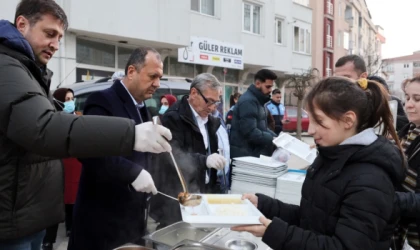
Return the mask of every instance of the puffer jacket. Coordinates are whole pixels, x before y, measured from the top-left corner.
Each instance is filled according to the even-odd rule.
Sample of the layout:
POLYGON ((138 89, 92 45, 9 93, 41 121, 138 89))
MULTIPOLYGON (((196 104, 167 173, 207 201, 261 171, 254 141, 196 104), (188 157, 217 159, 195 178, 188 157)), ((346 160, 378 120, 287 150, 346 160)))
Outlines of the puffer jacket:
MULTIPOLYGON (((302 198, 299 206, 289 204, 258 194, 258 209, 268 218, 273 220, 267 228, 263 237, 263 241, 274 250, 286 249, 361 250, 389 250, 393 232, 398 220, 398 216, 393 204, 395 193, 395 188, 399 186, 405 175, 403 164, 403 159, 397 148, 387 139, 381 136, 368 145, 362 145, 355 143, 330 147, 319 148, 319 154, 309 169, 302 188, 302 198)), ((358 138, 365 141, 369 135, 364 134, 358 138)))
POLYGON ((248 89, 239 99, 233 112, 233 118, 229 137, 231 152, 231 158, 246 156, 251 156, 258 157, 262 154, 270 156, 274 150, 272 141, 276 134, 268 128, 267 121, 267 110, 264 105, 270 100, 269 96, 264 95, 260 90, 255 87, 255 85, 251 85, 248 89))
POLYGON ((134 143, 134 122, 128 119, 97 117, 80 117, 55 111, 49 89, 48 72, 45 67, 40 67, 36 64, 34 55, 29 43, 9 21, 0 20, 0 27, 0 241, 16 239, 34 234, 50 226, 58 223, 64 219, 64 183, 63 167, 60 158, 71 157, 88 157, 114 155, 126 155, 131 154, 134 143))

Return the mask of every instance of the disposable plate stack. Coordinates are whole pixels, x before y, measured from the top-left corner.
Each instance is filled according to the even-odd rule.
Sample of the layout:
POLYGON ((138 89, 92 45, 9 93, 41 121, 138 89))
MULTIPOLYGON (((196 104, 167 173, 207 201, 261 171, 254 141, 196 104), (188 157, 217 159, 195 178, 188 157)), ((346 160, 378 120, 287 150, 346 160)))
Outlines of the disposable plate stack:
POLYGON ((274 198, 277 184, 277 178, 287 171, 287 166, 283 163, 271 160, 264 159, 253 157, 241 157, 233 159, 232 170, 232 179, 231 192, 232 194, 255 193, 261 193, 274 198))
POLYGON ((281 176, 277 178, 277 185, 276 189, 275 198, 283 202, 291 204, 299 205, 301 198, 301 193, 302 185, 306 176, 306 170, 289 170, 288 172, 281 176))

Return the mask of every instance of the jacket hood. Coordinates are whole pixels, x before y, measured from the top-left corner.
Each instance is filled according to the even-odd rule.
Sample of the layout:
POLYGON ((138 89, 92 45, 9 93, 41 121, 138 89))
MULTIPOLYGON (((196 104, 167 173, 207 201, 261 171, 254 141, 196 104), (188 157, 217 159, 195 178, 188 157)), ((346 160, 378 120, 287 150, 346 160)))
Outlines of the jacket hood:
POLYGON ((33 60, 35 59, 32 48, 29 43, 23 36, 16 28, 13 24, 6 20, 0 20, 0 43, 1 43, 6 46, 23 54, 33 60))
POLYGON ((346 164, 344 165, 359 164, 371 164, 381 168, 386 172, 387 172, 394 184, 398 187, 405 177, 405 167, 403 165, 404 161, 398 148, 391 142, 383 136, 378 136, 376 140, 369 144, 357 142, 351 144, 347 144, 330 147, 319 147, 318 150, 321 155, 328 158, 333 158, 344 157, 346 164))

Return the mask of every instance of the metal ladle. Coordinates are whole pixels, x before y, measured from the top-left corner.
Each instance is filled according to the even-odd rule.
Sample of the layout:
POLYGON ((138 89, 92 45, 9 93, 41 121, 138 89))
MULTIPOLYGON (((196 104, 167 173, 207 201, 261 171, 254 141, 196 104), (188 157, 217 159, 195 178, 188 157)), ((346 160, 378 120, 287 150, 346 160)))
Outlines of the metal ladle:
MULTIPOLYGON (((180 204, 187 207, 192 206, 196 206, 200 205, 202 200, 202 196, 189 194, 186 187, 186 183, 182 173, 178 166, 172 152, 173 151, 169 152, 170 155, 176 170, 182 186, 184 192, 181 192, 178 196, 178 200, 180 204)), ((157 125, 161 125, 161 122, 159 116, 154 116, 152 119, 154 124, 157 125)))

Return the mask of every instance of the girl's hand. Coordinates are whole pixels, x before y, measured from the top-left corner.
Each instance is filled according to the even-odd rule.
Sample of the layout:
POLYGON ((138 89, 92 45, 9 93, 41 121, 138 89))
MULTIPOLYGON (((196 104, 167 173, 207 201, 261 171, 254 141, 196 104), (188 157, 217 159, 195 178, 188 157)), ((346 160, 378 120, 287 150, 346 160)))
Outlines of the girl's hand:
POLYGON ((258 207, 258 197, 254 194, 243 194, 242 199, 243 200, 247 199, 256 207, 258 207))
POLYGON ((259 219, 262 224, 263 225, 255 225, 243 226, 239 226, 231 228, 232 231, 237 231, 241 232, 243 231, 248 232, 252 234, 257 237, 262 237, 264 234, 267 228, 270 224, 272 221, 262 216, 260 219, 259 219))

